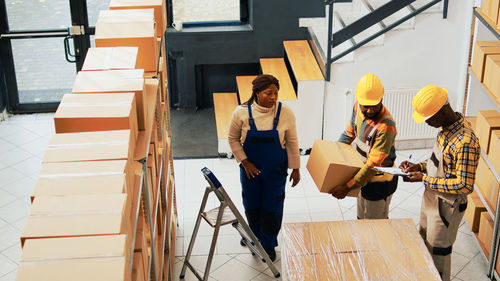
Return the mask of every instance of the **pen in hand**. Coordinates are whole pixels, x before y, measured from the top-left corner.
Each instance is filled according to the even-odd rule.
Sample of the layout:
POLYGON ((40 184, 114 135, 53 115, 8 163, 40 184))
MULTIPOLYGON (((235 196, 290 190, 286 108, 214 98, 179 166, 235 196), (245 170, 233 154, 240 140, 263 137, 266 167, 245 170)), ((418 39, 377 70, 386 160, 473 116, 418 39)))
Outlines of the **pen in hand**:
POLYGON ((410 154, 408 158, 408 160, 404 161, 403 162, 401 166, 400 165, 400 169, 404 171, 405 173, 406 171, 406 169, 409 168, 410 164, 410 162, 409 164, 411 157, 412 159, 412 154, 410 154))

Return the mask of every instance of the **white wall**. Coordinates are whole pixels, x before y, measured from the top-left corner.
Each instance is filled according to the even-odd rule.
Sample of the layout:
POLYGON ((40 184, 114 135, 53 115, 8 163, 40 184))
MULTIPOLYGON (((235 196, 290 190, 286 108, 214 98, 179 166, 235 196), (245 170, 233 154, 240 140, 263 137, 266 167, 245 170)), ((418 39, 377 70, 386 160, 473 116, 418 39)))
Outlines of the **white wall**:
MULTIPOLYGON (((417 16, 414 29, 400 30, 394 30, 385 34, 384 46, 366 46, 355 51, 354 62, 336 63, 332 65, 331 81, 325 87, 326 91, 324 139, 336 140, 343 130, 348 121, 351 109, 348 100, 352 99, 357 82, 362 75, 371 72, 379 76, 386 88, 420 88, 428 84, 435 84, 448 89, 450 101, 457 111, 462 111, 463 98, 465 89, 468 50, 471 27, 473 1, 458 0, 449 2, 448 19, 443 19, 440 13, 422 14, 417 16), (352 95, 345 95, 350 90, 352 95)), ((406 106, 412 111, 411 104, 401 106, 406 106)))

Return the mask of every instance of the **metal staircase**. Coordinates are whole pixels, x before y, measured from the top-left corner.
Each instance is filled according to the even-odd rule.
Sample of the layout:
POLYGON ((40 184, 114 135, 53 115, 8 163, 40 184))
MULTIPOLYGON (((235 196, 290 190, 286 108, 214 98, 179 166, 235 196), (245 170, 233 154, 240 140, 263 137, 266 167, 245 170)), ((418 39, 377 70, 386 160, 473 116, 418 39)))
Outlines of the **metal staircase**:
POLYGON ((300 25, 308 27, 312 48, 318 50, 315 54, 318 61, 321 65, 325 80, 329 81, 331 64, 337 62, 353 61, 354 57, 354 51, 363 46, 383 44, 385 32, 395 29, 412 29, 414 25, 414 17, 423 12, 442 12, 443 18, 447 17, 448 0, 351 0, 329 0, 325 2, 327 13, 327 17, 323 19, 301 19, 300 25))

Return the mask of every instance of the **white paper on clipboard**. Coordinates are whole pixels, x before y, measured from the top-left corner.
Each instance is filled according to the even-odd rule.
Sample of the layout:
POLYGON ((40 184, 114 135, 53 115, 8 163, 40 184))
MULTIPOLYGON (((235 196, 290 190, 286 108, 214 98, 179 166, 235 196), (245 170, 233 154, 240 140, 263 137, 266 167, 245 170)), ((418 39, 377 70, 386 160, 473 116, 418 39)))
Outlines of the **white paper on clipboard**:
POLYGON ((374 169, 381 172, 386 173, 393 175, 400 176, 408 176, 410 175, 404 172, 399 168, 393 167, 374 167, 374 169))

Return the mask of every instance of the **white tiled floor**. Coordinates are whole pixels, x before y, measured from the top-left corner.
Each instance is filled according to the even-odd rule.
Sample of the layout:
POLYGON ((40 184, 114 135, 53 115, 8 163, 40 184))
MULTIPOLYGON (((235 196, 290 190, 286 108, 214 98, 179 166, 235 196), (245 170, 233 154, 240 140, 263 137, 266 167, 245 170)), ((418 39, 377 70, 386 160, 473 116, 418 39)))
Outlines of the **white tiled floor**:
MULTIPOLYGON (((19 238, 29 211, 29 195, 37 177, 41 160, 50 137, 54 132, 52 114, 36 114, 32 115, 17 115, 0 124, 0 281, 14 281, 21 254, 19 238)), ((195 160, 175 160, 174 164, 179 218, 179 227, 177 231, 175 276, 177 281, 182 266, 204 190, 207 184, 199 170, 205 166, 212 169, 242 213, 242 208, 238 169, 234 159, 197 159, 195 160)), ((302 156, 301 182, 294 188, 287 187, 287 196, 285 202, 284 222, 320 221, 329 220, 350 220, 356 218, 356 200, 352 198, 338 200, 326 194, 319 193, 305 168, 308 156, 302 156)), ((210 272, 210 280, 276 280, 263 263, 250 255, 247 249, 240 246, 238 233, 231 226, 225 226, 221 230, 210 272)), ((487 263, 467 225, 463 223, 459 230, 452 257, 452 275, 454 281, 486 280, 487 263)), ((423 188, 422 184, 412 184, 400 182, 398 189, 394 195, 390 212, 390 218, 411 218, 418 223, 420 205, 423 188)), ((212 229, 203 223, 190 261, 199 271, 204 270, 212 229)), ((412 161, 425 160, 429 150, 398 151, 398 161, 405 159, 412 153, 412 161)), ((217 201, 212 197, 207 208, 217 207, 217 201)), ((187 271, 185 280, 196 280, 193 274, 187 271)), ((279 250, 276 265, 281 270, 279 250)))

